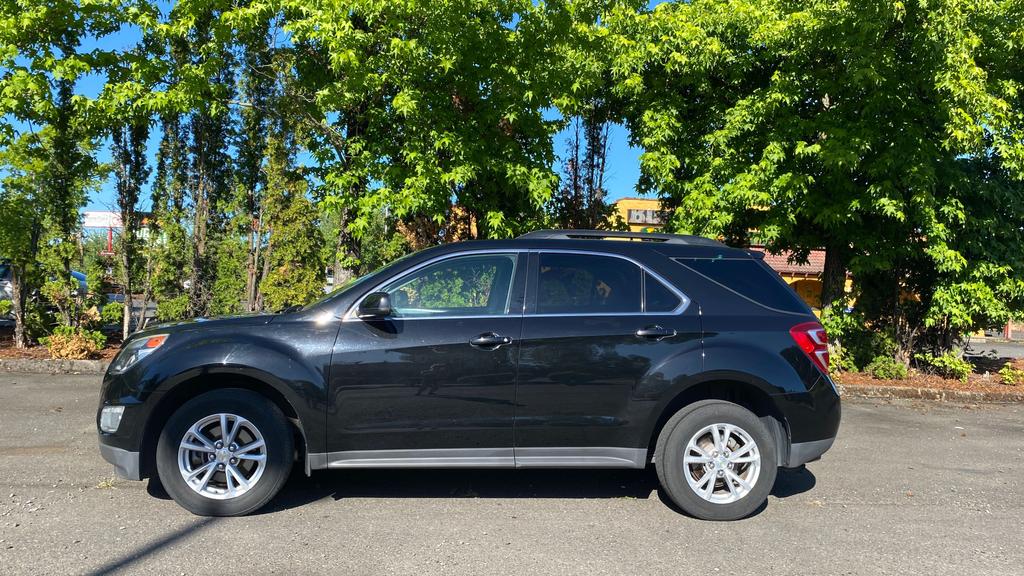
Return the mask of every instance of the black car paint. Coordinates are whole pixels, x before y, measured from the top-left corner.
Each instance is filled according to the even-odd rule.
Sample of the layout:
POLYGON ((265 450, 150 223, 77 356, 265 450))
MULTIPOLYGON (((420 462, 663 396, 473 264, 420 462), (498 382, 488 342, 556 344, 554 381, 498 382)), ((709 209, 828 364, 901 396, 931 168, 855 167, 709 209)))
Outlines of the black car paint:
POLYGON ((700 387, 745 386, 768 398, 768 409, 781 421, 780 435, 792 443, 834 439, 840 420, 839 399, 831 383, 793 343, 787 329, 814 318, 809 309, 804 313, 775 312, 728 291, 671 260, 676 257, 752 257, 748 252, 731 248, 591 240, 523 240, 479 241, 439 246, 406 257, 304 310, 286 314, 242 317, 156 326, 138 335, 170 334, 162 348, 124 373, 104 376, 100 405, 125 404, 121 427, 113 434, 100 433, 100 443, 143 455, 140 476, 150 475, 153 440, 174 405, 207 388, 233 385, 255 388, 272 396, 297 425, 308 455, 353 450, 484 447, 599 446, 646 448, 675 400, 700 387), (533 316, 523 274, 528 267, 518 267, 512 312, 508 316, 444 320, 394 319, 363 321, 346 316, 362 297, 384 282, 433 259, 477 250, 526 252, 572 250, 612 254, 633 260, 668 281, 691 300, 682 314, 563 318, 533 316), (484 350, 469 344, 471 337, 490 332, 511 336, 512 344, 484 350), (676 336, 653 342, 635 336, 636 330, 651 325, 677 330, 676 336))

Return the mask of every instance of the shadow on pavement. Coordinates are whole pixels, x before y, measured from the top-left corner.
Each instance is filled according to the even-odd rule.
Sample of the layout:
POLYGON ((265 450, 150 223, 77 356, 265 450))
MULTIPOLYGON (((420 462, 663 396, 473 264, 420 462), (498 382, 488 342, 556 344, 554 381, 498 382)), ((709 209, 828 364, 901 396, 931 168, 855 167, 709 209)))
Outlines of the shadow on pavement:
POLYGON ((180 540, 203 530, 219 519, 207 517, 199 520, 193 524, 180 528, 152 541, 144 546, 134 549, 124 556, 110 561, 93 570, 86 573, 90 576, 106 575, 120 572, 131 573, 130 567, 140 562, 143 562, 153 553, 180 540))
MULTIPOLYGON (((651 466, 645 470, 493 470, 367 469, 319 471, 307 478, 298 466, 282 492, 257 514, 272 513, 297 507, 328 497, 338 500, 349 498, 551 498, 574 499, 628 498, 648 499, 653 495, 663 500, 655 471, 651 466)), ((802 468, 792 470, 780 469, 771 494, 779 498, 784 498, 805 492, 815 486, 815 477, 808 469, 802 468)))

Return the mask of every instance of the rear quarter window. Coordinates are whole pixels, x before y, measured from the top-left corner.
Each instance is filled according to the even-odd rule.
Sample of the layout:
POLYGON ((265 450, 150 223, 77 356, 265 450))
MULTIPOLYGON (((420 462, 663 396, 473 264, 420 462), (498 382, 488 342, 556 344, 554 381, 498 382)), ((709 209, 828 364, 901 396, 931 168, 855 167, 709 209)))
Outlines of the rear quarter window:
POLYGON ((780 277, 777 273, 759 260, 754 259, 716 258, 676 258, 677 262, 718 284, 760 305, 777 310, 793 313, 809 313, 810 309, 780 277))

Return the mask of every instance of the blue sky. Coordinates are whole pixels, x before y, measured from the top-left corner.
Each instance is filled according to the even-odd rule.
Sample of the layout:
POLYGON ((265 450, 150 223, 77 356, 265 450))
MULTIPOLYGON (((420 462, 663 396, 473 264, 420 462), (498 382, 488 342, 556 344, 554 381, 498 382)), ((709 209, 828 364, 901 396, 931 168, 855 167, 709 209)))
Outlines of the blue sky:
MULTIPOLYGON (((639 177, 639 156, 643 150, 629 146, 628 131, 622 125, 613 125, 610 131, 609 152, 605 180, 610 200, 636 195, 635 187, 639 177)), ((130 47, 139 40, 139 30, 127 27, 121 31, 104 38, 100 41, 90 40, 83 42, 82 50, 103 49, 121 49, 130 47)), ((85 210, 116 210, 114 183, 111 177, 98 190, 91 193, 85 210)), ((103 87, 103 77, 92 75, 80 79, 76 90, 81 94, 92 97, 96 96, 103 87)), ((553 141, 556 154, 561 160, 565 155, 566 143, 570 134, 570 128, 554 136, 553 141)), ((158 127, 151 132, 149 151, 151 169, 155 161, 155 155, 160 137, 158 127)), ((112 158, 106 142, 101 148, 98 155, 100 162, 109 162, 112 158)), ((147 186, 144 196, 144 208, 148 208, 149 191, 147 186)), ((560 162, 555 168, 561 171, 560 162)))

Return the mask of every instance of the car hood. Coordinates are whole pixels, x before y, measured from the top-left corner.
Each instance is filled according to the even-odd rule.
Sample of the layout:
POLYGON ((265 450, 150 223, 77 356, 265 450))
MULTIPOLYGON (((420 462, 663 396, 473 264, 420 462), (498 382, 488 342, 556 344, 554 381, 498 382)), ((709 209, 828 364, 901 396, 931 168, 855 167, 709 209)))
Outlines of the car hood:
POLYGON ((141 332, 137 335, 147 335, 157 333, 170 333, 197 330, 263 325, 271 323, 278 315, 274 314, 244 314, 246 315, 227 316, 208 318, 194 318, 194 319, 163 323, 152 326, 141 332))

